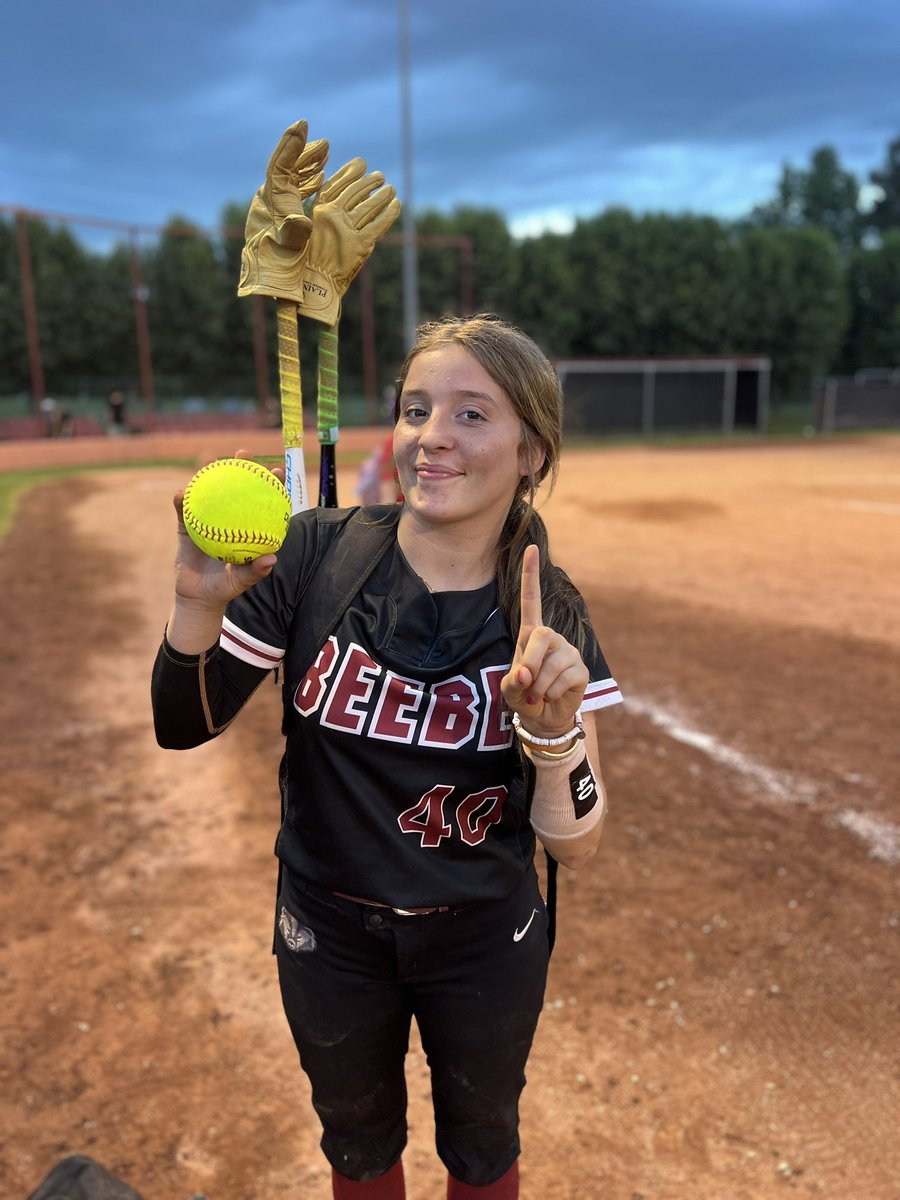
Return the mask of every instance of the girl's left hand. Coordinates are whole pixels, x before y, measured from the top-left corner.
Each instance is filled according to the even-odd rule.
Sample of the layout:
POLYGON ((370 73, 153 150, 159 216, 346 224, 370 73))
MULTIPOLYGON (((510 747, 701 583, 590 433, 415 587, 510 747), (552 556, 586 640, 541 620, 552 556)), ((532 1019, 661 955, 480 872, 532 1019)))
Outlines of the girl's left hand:
POLYGON ((578 650, 552 629, 542 624, 542 613, 538 547, 533 545, 526 548, 522 563, 520 628, 511 668, 501 682, 501 691, 508 708, 517 714, 526 731, 540 737, 558 736, 572 729, 589 680, 589 673, 578 650))

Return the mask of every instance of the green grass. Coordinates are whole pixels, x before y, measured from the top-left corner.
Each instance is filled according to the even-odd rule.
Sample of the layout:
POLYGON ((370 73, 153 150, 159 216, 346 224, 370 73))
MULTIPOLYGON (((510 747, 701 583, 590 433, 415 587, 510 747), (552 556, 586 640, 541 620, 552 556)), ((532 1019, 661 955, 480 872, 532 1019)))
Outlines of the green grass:
MULTIPOLYGON (((185 470, 185 483, 197 466, 196 458, 191 457, 138 460, 133 462, 45 468, 0 472, 0 542, 6 537, 12 524, 17 506, 22 496, 33 488, 69 476, 100 471, 120 471, 141 468, 176 468, 185 470)), ((356 469, 364 460, 367 453, 355 450, 341 454, 339 449, 338 467, 342 469, 356 469)), ((318 455, 315 461, 307 460, 307 472, 311 485, 318 477, 318 455)), ((271 466, 283 464, 282 456, 259 456, 259 461, 271 466)), ((342 502, 348 506, 356 502, 355 497, 348 497, 342 502)))
POLYGON ((6 537, 13 521, 18 504, 22 496, 35 487, 69 476, 102 470, 126 470, 138 467, 176 467, 193 471, 196 465, 193 460, 166 459, 103 465, 44 468, 28 470, 13 470, 0 473, 0 542, 6 537))
POLYGON ((46 482, 63 473, 44 470, 10 472, 0 475, 0 540, 5 539, 9 531, 17 505, 22 495, 34 487, 46 482))

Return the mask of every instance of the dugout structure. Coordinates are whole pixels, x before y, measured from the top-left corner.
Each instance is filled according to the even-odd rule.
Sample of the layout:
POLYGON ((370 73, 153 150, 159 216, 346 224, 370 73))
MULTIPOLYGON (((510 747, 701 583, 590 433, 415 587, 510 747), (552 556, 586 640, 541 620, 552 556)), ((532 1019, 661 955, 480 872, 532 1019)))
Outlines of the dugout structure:
POLYGON ((819 382, 815 390, 814 400, 817 429, 824 434, 839 431, 900 427, 900 367, 891 369, 863 369, 851 377, 830 377, 819 382))
POLYGON ((771 359, 759 356, 716 358, 588 359, 560 360, 555 363, 565 396, 564 423, 568 434, 637 434, 647 437, 660 433, 718 431, 726 435, 742 428, 765 433, 768 427, 771 378, 771 359))

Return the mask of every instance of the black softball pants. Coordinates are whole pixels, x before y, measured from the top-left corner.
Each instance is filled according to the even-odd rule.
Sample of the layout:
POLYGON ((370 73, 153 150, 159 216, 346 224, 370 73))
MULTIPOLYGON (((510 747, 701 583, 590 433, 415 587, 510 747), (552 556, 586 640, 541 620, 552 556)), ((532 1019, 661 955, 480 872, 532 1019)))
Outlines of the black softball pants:
POLYGON ((312 1101, 323 1127, 322 1150, 335 1171, 355 1181, 377 1179, 398 1161, 407 1142, 405 1059, 412 1017, 416 1020, 431 1075, 438 1155, 452 1176, 472 1186, 485 1187, 500 1178, 519 1156, 518 1101, 525 1082, 525 1066, 543 1002, 548 962, 547 913, 532 869, 509 898, 424 915, 400 916, 389 909, 357 903, 289 877, 285 869, 279 902, 276 950, 283 1004, 303 1068, 312 1084, 312 1101))

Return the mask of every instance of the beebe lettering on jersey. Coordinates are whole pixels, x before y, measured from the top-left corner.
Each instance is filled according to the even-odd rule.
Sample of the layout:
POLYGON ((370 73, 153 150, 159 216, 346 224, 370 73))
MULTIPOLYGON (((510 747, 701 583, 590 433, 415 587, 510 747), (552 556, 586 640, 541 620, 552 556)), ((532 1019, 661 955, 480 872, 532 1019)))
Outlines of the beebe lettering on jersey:
POLYGON ((303 718, 317 717, 323 727, 377 740, 440 749, 457 749, 475 740, 478 750, 504 750, 510 746, 513 734, 509 713, 501 697, 500 682, 509 669, 509 664, 483 668, 477 681, 460 674, 429 684, 382 667, 359 643, 351 642, 342 649, 337 636, 331 635, 293 693, 293 708, 303 718))

